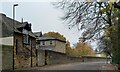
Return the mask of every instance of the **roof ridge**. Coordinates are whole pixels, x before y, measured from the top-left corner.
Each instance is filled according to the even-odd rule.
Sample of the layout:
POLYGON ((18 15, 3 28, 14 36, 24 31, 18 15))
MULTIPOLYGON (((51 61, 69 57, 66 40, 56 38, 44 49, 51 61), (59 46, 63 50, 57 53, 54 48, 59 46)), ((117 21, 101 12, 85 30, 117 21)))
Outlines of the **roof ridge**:
POLYGON ((4 13, 0 13, 0 15, 7 17, 6 16, 4 13))

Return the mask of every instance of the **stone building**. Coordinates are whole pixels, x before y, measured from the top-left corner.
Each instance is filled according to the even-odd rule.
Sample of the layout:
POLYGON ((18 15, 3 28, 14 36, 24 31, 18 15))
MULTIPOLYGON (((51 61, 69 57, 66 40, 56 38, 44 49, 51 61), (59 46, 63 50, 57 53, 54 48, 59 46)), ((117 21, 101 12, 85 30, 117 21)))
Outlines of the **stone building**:
POLYGON ((1 31, 2 33, 2 35, 0 39, 1 39, 2 43, 0 45, 5 46, 5 47, 2 47, 2 66, 3 64, 2 69, 13 69, 25 67, 29 67, 36 66, 36 38, 33 33, 31 28, 31 24, 30 24, 27 22, 22 22, 14 21, 15 23, 14 28, 16 29, 13 29, 13 19, 12 19, 8 17, 4 14, 0 14, 0 20, 1 24, 0 27, 2 27, 1 31), (8 46, 12 46, 11 50, 10 47, 9 49, 8 46), (9 50, 10 48, 9 52, 8 53, 8 48, 9 50), (7 49, 4 48, 6 48, 7 45, 7 49), (5 65, 6 64, 8 65, 5 65))
POLYGON ((62 53, 66 53, 66 41, 58 39, 59 38, 50 37, 46 37, 42 36, 41 32, 39 33, 40 32, 36 33, 33 33, 36 35, 37 39, 36 38, 37 43, 37 47, 35 48, 45 50, 49 50, 62 53))
POLYGON ((14 43, 15 41, 14 45, 14 49, 15 61, 15 68, 27 67, 31 67, 36 66, 36 39, 34 35, 31 30, 31 24, 28 24, 27 22, 20 25, 20 27, 17 27, 18 31, 15 31, 15 36, 14 41, 15 39, 14 43))

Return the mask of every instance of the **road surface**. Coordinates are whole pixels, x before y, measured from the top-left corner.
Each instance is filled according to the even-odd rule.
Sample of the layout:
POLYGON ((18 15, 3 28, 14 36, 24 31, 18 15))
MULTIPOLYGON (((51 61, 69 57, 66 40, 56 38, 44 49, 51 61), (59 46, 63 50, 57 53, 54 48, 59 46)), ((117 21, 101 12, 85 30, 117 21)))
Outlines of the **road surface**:
POLYGON ((34 68, 37 70, 114 70, 115 69, 113 65, 109 64, 107 64, 104 62, 86 62, 84 63, 74 63, 64 64, 56 65, 52 65, 41 67, 34 68))

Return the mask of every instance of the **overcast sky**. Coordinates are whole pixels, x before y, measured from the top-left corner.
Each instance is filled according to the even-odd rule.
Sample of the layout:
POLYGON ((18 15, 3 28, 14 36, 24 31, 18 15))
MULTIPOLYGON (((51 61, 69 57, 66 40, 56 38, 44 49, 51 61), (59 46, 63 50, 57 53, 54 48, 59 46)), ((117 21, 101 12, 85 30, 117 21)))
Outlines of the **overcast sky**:
POLYGON ((64 13, 61 11, 63 10, 57 9, 51 4, 50 0, 41 1, 41 0, 38 2, 37 2, 33 0, 29 0, 32 2, 25 1, 27 2, 18 1, 20 2, 14 2, 6 1, 6 0, 2 2, 2 10, 0 12, 5 14, 9 17, 12 18, 12 5, 16 3, 20 4, 18 5, 20 6, 16 7, 16 13, 15 17, 16 15, 15 19, 19 21, 21 21, 21 19, 22 17, 24 21, 29 21, 27 22, 32 23, 32 28, 33 32, 37 32, 42 31, 43 33, 53 31, 58 32, 65 36, 67 39, 68 40, 71 42, 71 45, 79 41, 78 40, 78 39, 80 35, 80 31, 79 33, 76 28, 74 28, 71 30, 69 30, 67 24, 64 23, 60 18, 60 17, 64 16, 64 13))

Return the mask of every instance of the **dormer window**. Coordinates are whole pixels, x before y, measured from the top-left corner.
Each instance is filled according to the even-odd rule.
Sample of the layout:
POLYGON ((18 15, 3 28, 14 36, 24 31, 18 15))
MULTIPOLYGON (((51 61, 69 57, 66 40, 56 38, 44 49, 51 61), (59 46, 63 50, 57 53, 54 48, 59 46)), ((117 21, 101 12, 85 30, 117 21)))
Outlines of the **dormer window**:
POLYGON ((23 34, 28 34, 28 30, 24 29, 23 30, 23 34))
POLYGON ((29 44, 29 39, 28 30, 24 29, 23 30, 23 35, 24 33, 23 38, 23 43, 25 44, 29 44))
POLYGON ((29 44, 29 35, 25 34, 27 35, 23 35, 23 43, 25 44, 29 44))

